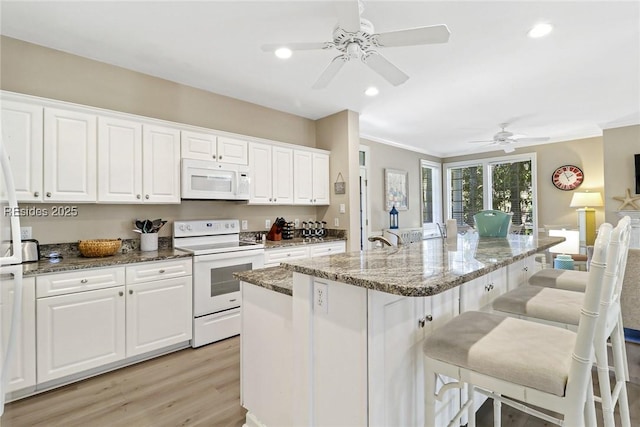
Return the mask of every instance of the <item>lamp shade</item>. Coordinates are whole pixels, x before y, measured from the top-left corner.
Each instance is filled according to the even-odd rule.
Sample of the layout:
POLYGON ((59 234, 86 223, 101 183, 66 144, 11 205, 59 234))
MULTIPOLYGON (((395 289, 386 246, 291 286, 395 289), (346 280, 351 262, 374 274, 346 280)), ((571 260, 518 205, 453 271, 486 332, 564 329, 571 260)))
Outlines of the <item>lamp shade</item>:
POLYGON ((570 207, 598 207, 603 206, 603 201, 600 192, 575 192, 570 203, 570 207))

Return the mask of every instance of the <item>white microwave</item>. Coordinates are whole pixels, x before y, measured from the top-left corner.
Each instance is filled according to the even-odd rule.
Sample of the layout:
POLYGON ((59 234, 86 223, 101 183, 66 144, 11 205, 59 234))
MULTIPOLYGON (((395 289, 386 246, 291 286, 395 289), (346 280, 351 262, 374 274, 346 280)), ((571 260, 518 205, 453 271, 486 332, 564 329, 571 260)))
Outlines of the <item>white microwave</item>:
POLYGON ((244 165, 226 164, 204 160, 186 159, 182 159, 181 172, 181 199, 188 199, 238 200, 249 200, 249 167, 244 165))

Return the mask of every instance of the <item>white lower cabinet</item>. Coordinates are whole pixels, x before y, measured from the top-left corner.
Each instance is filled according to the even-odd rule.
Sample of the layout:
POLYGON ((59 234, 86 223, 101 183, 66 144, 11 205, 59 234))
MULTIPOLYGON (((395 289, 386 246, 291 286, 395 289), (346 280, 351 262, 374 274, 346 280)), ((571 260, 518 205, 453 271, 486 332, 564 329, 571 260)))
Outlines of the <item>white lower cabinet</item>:
POLYGON ((537 268, 535 258, 535 256, 530 256, 525 259, 519 260, 507 266, 508 286, 508 290, 512 290, 528 282, 529 277, 536 272, 537 268))
POLYGON ((154 281, 132 285, 127 284, 127 298, 126 315, 127 321, 126 344, 126 357, 134 356, 182 342, 190 340, 192 336, 192 316, 191 303, 192 287, 191 276, 154 281))
MULTIPOLYGON (((10 370, 6 391, 11 392, 29 387, 34 387, 36 383, 36 330, 35 323, 36 319, 35 306, 35 277, 22 278, 22 314, 18 331, 16 335, 16 350, 10 370)), ((2 327, 1 333, 2 341, 2 349, 6 349, 8 341, 13 312, 12 308, 14 291, 13 277, 3 277, 1 281, 0 310, 1 314, 0 323, 2 327)))
POLYGON ((500 268, 476 279, 467 282, 460 286, 460 313, 472 310, 479 310, 488 305, 497 297, 507 292, 508 287, 507 280, 507 272, 506 268, 500 268))
POLYGON ((38 276, 36 280, 37 348, 37 384, 76 374, 153 351, 191 340, 192 334, 192 291, 191 258, 178 260, 133 264, 126 267, 91 269, 38 276))
POLYGON ((346 249, 346 245, 345 241, 333 241, 335 242, 317 243, 306 245, 301 245, 278 248, 274 248, 265 250, 265 259, 264 266, 265 268, 279 265, 281 262, 285 262, 290 260, 344 253, 346 249))
MULTIPOLYGON (((406 297, 374 291, 369 292, 369 321, 369 425, 392 426, 424 426, 424 377, 422 344, 425 336, 458 315, 458 288, 449 291, 430 297, 406 297)), ((442 401, 437 402, 436 410, 438 414, 436 425, 446 425, 447 421, 454 416, 460 406, 460 390, 455 388, 446 392, 442 401)))
POLYGON ((37 370, 38 384, 80 372, 123 359, 125 355, 125 307, 124 286, 37 299, 37 370))

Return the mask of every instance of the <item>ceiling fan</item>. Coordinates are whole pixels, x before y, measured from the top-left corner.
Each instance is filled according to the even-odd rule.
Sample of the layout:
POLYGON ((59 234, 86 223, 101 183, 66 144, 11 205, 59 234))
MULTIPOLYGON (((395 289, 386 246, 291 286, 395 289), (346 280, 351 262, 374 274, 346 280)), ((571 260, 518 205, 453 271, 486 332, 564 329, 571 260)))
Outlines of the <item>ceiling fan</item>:
POLYGON ((494 135, 492 140, 468 141, 471 143, 489 143, 486 145, 494 145, 501 146, 506 154, 515 151, 515 148, 511 144, 527 142, 544 142, 549 140, 549 137, 527 137, 523 135, 517 135, 505 129, 509 124, 507 123, 500 124, 501 130, 494 135))
POLYGON ((447 43, 450 33, 446 25, 437 25, 420 27, 376 34, 371 22, 360 16, 364 8, 362 1, 347 1, 337 2, 339 21, 333 32, 333 40, 328 42, 297 42, 285 44, 266 44, 262 46, 262 50, 268 52, 274 52, 283 47, 293 50, 335 49, 341 53, 334 58, 321 74, 313 86, 314 89, 322 89, 326 87, 346 62, 357 58, 393 85, 397 86, 408 80, 409 76, 385 58, 377 49, 381 47, 391 47, 441 43, 447 43))

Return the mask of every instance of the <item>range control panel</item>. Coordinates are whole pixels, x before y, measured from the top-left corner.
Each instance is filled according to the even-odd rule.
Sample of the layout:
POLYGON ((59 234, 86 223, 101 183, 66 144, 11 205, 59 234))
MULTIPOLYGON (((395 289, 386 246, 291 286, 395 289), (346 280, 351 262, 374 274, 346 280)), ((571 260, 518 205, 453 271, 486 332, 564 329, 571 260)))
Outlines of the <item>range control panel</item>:
POLYGON ((174 221, 174 237, 185 237, 204 236, 226 234, 238 234, 240 231, 240 227, 239 220, 192 220, 188 221, 174 221))

